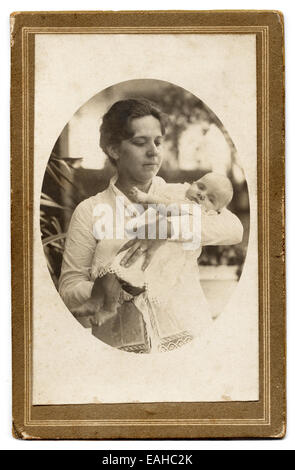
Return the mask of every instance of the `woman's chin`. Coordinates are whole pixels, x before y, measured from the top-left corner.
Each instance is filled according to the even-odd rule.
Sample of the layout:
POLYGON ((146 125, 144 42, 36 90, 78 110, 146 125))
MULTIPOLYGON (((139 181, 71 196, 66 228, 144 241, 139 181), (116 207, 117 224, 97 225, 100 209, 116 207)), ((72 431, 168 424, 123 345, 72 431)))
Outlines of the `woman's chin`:
POLYGON ((144 167, 144 171, 143 176, 146 178, 152 178, 156 175, 159 170, 159 166, 157 165, 147 165, 144 167))

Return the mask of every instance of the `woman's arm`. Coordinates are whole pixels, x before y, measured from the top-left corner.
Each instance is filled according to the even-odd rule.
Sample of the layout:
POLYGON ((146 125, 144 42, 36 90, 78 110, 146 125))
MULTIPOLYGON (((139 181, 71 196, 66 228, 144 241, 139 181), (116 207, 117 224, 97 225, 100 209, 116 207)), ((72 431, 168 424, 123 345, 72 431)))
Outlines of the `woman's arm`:
POLYGON ((68 231, 67 236, 59 284, 59 292, 66 305, 70 310, 80 305, 88 299, 91 295, 93 283, 90 279, 90 272, 92 264, 93 255, 96 247, 97 242, 93 234, 93 221, 91 201, 85 200, 77 206, 73 214, 68 231))
POLYGON ((232 245, 237 244, 241 242, 243 237, 243 226, 238 217, 227 209, 223 209, 220 214, 210 215, 202 214, 201 233, 201 243, 203 246, 208 245, 232 245))
POLYGON ((193 241, 194 238, 198 239, 202 246, 209 245, 233 245, 241 242, 243 235, 243 227, 238 217, 227 209, 223 209, 220 214, 207 214, 199 209, 194 211, 198 207, 194 204, 185 204, 181 214, 176 216, 168 212, 164 215, 165 210, 160 214, 152 208, 140 216, 139 221, 141 219, 142 228, 145 227, 144 234, 155 233, 158 240, 163 238, 163 233, 165 239, 171 239, 177 242, 193 241), (149 232, 148 229, 152 225, 156 226, 155 230, 149 232), (147 212, 151 212, 151 217, 146 217, 147 212))
MULTIPOLYGON (((236 244, 241 242, 243 235, 243 227, 239 219, 227 209, 223 209, 222 214, 208 215, 202 212, 201 225, 201 245, 219 245, 236 244)), ((169 216, 183 216, 189 209, 185 211, 185 207, 188 207, 188 201, 184 199, 185 193, 189 185, 188 183, 182 184, 164 184, 162 191, 155 194, 144 193, 135 187, 130 190, 130 196, 133 201, 140 204, 156 204, 160 205, 157 209, 158 213, 162 213, 168 217, 167 206, 169 206, 169 216)), ((175 230, 174 222, 178 227, 180 219, 179 217, 175 219, 169 217, 167 221, 171 220, 174 232, 179 233, 178 229, 175 230)), ((200 227, 200 222, 201 210, 194 215, 191 214, 192 217, 197 217, 194 226, 200 227)), ((186 233, 184 238, 179 234, 178 241, 188 240, 186 233)), ((167 238, 170 238, 168 229, 168 234, 167 238)))
MULTIPOLYGON (((201 221, 201 225, 199 233, 194 233, 202 246, 211 245, 232 245, 240 243, 243 237, 243 225, 237 216, 227 209, 223 209, 220 214, 207 214, 204 212, 198 212, 194 215, 190 213, 190 217, 195 219, 191 227, 199 228, 200 223, 201 221)), ((177 240, 180 241, 185 240, 190 242, 190 236, 192 236, 192 229, 188 232, 186 231, 182 232, 182 236, 177 240)), ((174 226, 174 217, 170 218, 172 225, 172 238, 175 231, 174 226)), ((177 227, 182 216, 180 216, 178 220, 176 218, 176 227, 177 227)), ((177 229, 175 233, 178 233, 177 229)), ((197 244, 195 248, 198 248, 197 244)))
MULTIPOLYGON (((242 241, 243 233, 243 227, 238 217, 228 210, 224 208, 221 214, 211 215, 202 214, 201 219, 201 245, 228 245, 237 244, 242 241)), ((140 256, 144 255, 144 260, 142 268, 144 271, 150 263, 155 253, 161 244, 167 240, 151 239, 133 239, 126 244, 123 249, 126 253, 121 262, 123 266, 127 267, 133 264, 140 256)), ((193 235, 190 230, 189 233, 180 233, 177 239, 174 238, 175 230, 173 227, 173 217, 167 219, 167 231, 166 239, 172 239, 177 242, 183 242, 190 243, 189 235, 191 234, 193 239, 193 235)), ((199 249, 200 242, 190 245, 190 249, 199 249)), ((159 216, 155 219, 159 222, 159 216)), ((196 235, 198 240, 199 234, 196 235)), ((199 224, 199 217, 197 221, 199 224)))

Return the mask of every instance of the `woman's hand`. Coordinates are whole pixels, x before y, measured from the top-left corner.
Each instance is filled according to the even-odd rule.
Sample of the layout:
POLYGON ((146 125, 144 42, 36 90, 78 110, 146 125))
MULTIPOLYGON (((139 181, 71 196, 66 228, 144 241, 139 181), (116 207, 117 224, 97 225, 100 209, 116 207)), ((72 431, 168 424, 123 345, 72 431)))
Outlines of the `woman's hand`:
POLYGON ((161 240, 139 239, 133 239, 128 242, 121 248, 120 252, 128 250, 125 255, 121 260, 120 264, 126 268, 132 265, 140 256, 144 256, 144 261, 142 265, 143 272, 149 265, 155 253, 162 244, 166 242, 166 240, 161 240))

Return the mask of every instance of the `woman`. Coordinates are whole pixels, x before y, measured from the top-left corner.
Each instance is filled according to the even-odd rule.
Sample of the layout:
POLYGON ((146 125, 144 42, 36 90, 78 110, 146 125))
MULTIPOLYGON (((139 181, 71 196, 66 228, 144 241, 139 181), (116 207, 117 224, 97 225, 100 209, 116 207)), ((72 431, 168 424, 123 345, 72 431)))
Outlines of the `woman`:
MULTIPOLYGON (((60 279, 59 292, 68 308, 72 311, 92 296, 94 287, 99 284, 101 277, 94 282, 91 278, 91 270, 94 254, 98 243, 106 247, 100 252, 102 266, 122 248, 122 238, 116 243, 103 244, 96 239, 94 215, 98 207, 110 207, 113 214, 119 211, 116 202, 120 197, 126 207, 131 207, 127 196, 131 187, 136 187, 142 191, 151 193, 160 191, 167 185, 162 178, 156 176, 162 162, 161 146, 165 133, 167 118, 155 105, 144 99, 130 99, 116 102, 104 116, 100 132, 100 146, 117 169, 117 178, 111 181, 109 187, 104 191, 80 203, 73 214, 67 237, 60 279)), ((127 296, 123 298, 121 310, 116 325, 93 329, 94 334, 110 344, 130 351, 141 352, 149 352, 153 347, 157 320, 165 323, 165 317, 159 318, 156 310, 151 306, 148 298, 133 299, 127 296), (133 337, 129 338, 132 331, 133 337), (151 316, 155 321, 151 322, 151 316)), ((201 233, 202 245, 235 244, 241 241, 243 229, 239 219, 226 209, 220 216, 203 217, 201 233)), ((125 246, 126 250, 122 263, 127 267, 136 261, 140 255, 144 257, 143 269, 147 268, 164 240, 134 239, 125 246)), ((191 339, 191 335, 171 319, 168 329, 163 326, 159 350, 169 350, 182 345, 191 339)), ((192 299, 188 292, 180 298, 181 290, 170 302, 184 313, 187 307, 192 308, 192 299)), ((196 260, 194 264, 196 286, 201 290, 197 272, 197 265, 196 260)), ((167 238, 171 237, 171 227, 168 220, 167 238)), ((121 286, 118 282, 117 288, 121 291, 121 286)), ((183 272, 183 280, 188 273, 183 272)), ((189 278, 183 286, 188 284, 189 278)), ((113 218, 110 224, 114 224, 113 218)))

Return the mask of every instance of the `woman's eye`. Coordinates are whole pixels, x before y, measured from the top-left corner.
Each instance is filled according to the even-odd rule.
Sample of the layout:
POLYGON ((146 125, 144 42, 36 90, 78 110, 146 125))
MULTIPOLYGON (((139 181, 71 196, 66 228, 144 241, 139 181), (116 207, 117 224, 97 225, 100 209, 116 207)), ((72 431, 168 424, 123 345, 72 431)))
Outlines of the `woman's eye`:
POLYGON ((137 146, 143 146, 145 143, 145 141, 133 141, 133 144, 137 146))
POLYGON ((155 141, 155 144, 157 147, 161 145, 162 143, 162 142, 160 139, 159 141, 155 141))

